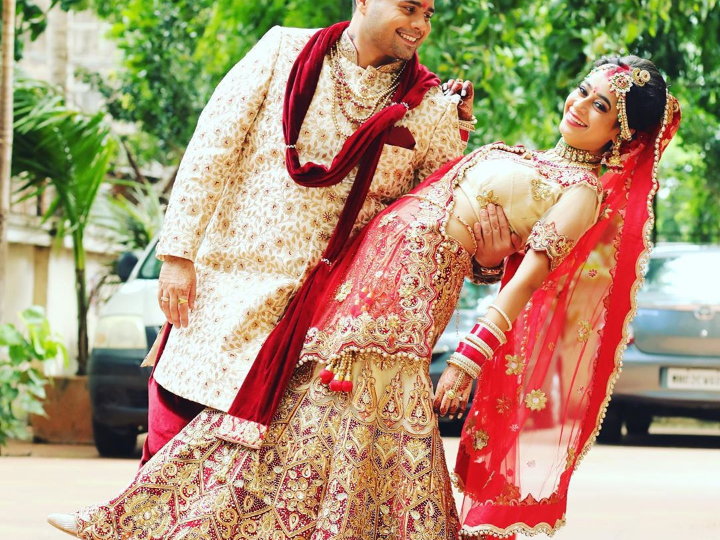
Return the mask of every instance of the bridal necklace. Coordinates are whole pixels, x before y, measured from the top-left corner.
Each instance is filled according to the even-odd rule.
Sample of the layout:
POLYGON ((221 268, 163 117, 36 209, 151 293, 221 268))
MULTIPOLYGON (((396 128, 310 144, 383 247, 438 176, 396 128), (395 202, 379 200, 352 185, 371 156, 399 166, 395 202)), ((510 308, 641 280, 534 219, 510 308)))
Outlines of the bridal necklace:
POLYGON ((573 147, 567 144, 561 137, 555 147, 547 152, 548 157, 556 156, 568 164, 586 169, 593 170, 600 166, 602 159, 602 155, 573 147))
POLYGON ((341 53, 336 43, 329 53, 329 62, 334 94, 332 115, 336 131, 339 135, 349 136, 353 134, 340 128, 339 116, 343 116, 349 125, 355 130, 375 113, 385 107, 398 87, 404 67, 397 71, 386 88, 378 92, 365 94, 354 90, 349 83, 340 60, 341 53))

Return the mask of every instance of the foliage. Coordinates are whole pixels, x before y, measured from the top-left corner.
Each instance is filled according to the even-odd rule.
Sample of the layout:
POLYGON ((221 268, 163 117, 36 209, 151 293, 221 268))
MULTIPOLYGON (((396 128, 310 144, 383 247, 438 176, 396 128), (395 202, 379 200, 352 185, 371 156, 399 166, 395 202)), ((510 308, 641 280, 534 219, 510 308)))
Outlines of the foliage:
POLYGON ((21 185, 18 190, 24 198, 38 197, 51 187, 53 194, 52 201, 44 215, 44 221, 53 218, 57 226, 58 236, 62 239, 67 233, 72 239, 78 319, 78 362, 80 375, 84 373, 88 356, 87 329, 87 309, 88 303, 86 290, 84 232, 89 221, 91 209, 116 151, 116 142, 110 135, 110 128, 102 113, 88 115, 68 108, 59 93, 47 83, 22 79, 16 83, 14 108, 15 128, 13 154, 13 174, 19 177, 21 185))
POLYGON ((114 185, 123 190, 117 194, 114 190, 101 194, 93 211, 93 222, 99 226, 110 232, 115 242, 130 250, 142 250, 158 235, 162 224, 164 210, 159 196, 151 185, 134 182, 114 181, 114 185))
MULTIPOLYGON (((685 119, 677 145, 683 147, 685 163, 672 163, 668 171, 687 196, 686 204, 679 204, 669 190, 664 190, 658 204, 660 239, 720 241, 720 71, 720 2, 716 0, 637 0, 631 2, 562 0, 436 0, 433 34, 421 50, 422 61, 444 78, 460 76, 475 82, 478 129, 469 142, 471 147, 498 139, 544 147, 554 144, 563 98, 596 59, 604 54, 633 53, 652 58, 667 73, 672 89, 683 105, 685 119)), ((124 54, 123 68, 111 81, 94 80, 110 99, 109 109, 114 117, 136 122, 160 141, 159 156, 167 161, 176 160, 190 136, 200 109, 218 79, 274 24, 317 28, 349 17, 351 0, 201 0, 189 1, 93 0, 96 11, 113 23, 113 34, 124 54)))
POLYGON ((20 317, 28 332, 24 335, 12 324, 0 324, 0 446, 4 445, 8 438, 22 436, 24 429, 24 423, 20 417, 28 413, 44 415, 42 401, 45 397, 45 386, 48 382, 44 375, 43 364, 60 357, 67 363, 67 351, 61 337, 51 331, 49 324, 41 307, 35 306, 22 311, 20 317))
POLYGON ((68 11, 73 8, 78 7, 82 4, 83 0, 51 0, 45 11, 33 0, 16 0, 16 7, 15 42, 15 59, 19 60, 23 57, 25 39, 32 41, 36 40, 45 30, 47 26, 47 15, 50 10, 56 6, 60 7, 63 11, 68 11))

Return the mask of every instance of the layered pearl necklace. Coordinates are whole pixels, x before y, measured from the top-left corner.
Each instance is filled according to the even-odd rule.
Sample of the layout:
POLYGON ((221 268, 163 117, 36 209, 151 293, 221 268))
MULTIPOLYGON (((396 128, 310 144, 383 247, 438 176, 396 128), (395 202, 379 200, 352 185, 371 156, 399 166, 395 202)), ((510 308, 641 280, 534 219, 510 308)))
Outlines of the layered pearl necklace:
POLYGON ((348 137, 362 124, 378 111, 386 106, 397 89, 404 67, 395 73, 388 87, 378 92, 367 94, 358 93, 352 88, 342 67, 340 59, 341 54, 336 43, 329 52, 329 59, 330 71, 333 82, 334 95, 332 116, 336 131, 340 135, 348 137), (348 132, 341 128, 339 120, 341 114, 354 131, 348 132))

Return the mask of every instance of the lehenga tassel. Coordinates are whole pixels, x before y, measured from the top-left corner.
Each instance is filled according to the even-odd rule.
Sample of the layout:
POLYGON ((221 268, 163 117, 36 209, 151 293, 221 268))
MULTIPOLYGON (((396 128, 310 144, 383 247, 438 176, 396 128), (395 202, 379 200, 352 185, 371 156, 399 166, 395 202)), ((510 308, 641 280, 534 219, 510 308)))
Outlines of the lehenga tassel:
POLYGON ((331 391, 348 393, 352 391, 353 387, 352 376, 352 362, 349 358, 345 358, 332 360, 328 363, 326 368, 321 371, 320 378, 322 383, 328 385, 331 391))

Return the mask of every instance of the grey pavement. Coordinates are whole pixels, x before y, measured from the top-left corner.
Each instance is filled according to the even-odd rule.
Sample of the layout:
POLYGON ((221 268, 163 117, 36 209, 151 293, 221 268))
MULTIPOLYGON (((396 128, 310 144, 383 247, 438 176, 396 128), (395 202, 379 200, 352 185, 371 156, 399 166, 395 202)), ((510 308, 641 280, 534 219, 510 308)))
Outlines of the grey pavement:
MULTIPOLYGON (((567 524, 553 538, 561 540, 716 540, 720 538, 720 430, 692 432, 682 431, 660 433, 653 427, 650 436, 635 439, 621 446, 597 445, 582 463, 572 482, 567 524)), ((45 524, 45 515, 55 511, 68 511, 110 498, 130 480, 137 466, 137 459, 101 459, 92 447, 11 443, 0 458, 0 540, 59 540, 69 537, 45 524)), ((446 451, 449 462, 453 462, 457 449, 458 438, 446 437, 446 451)))

